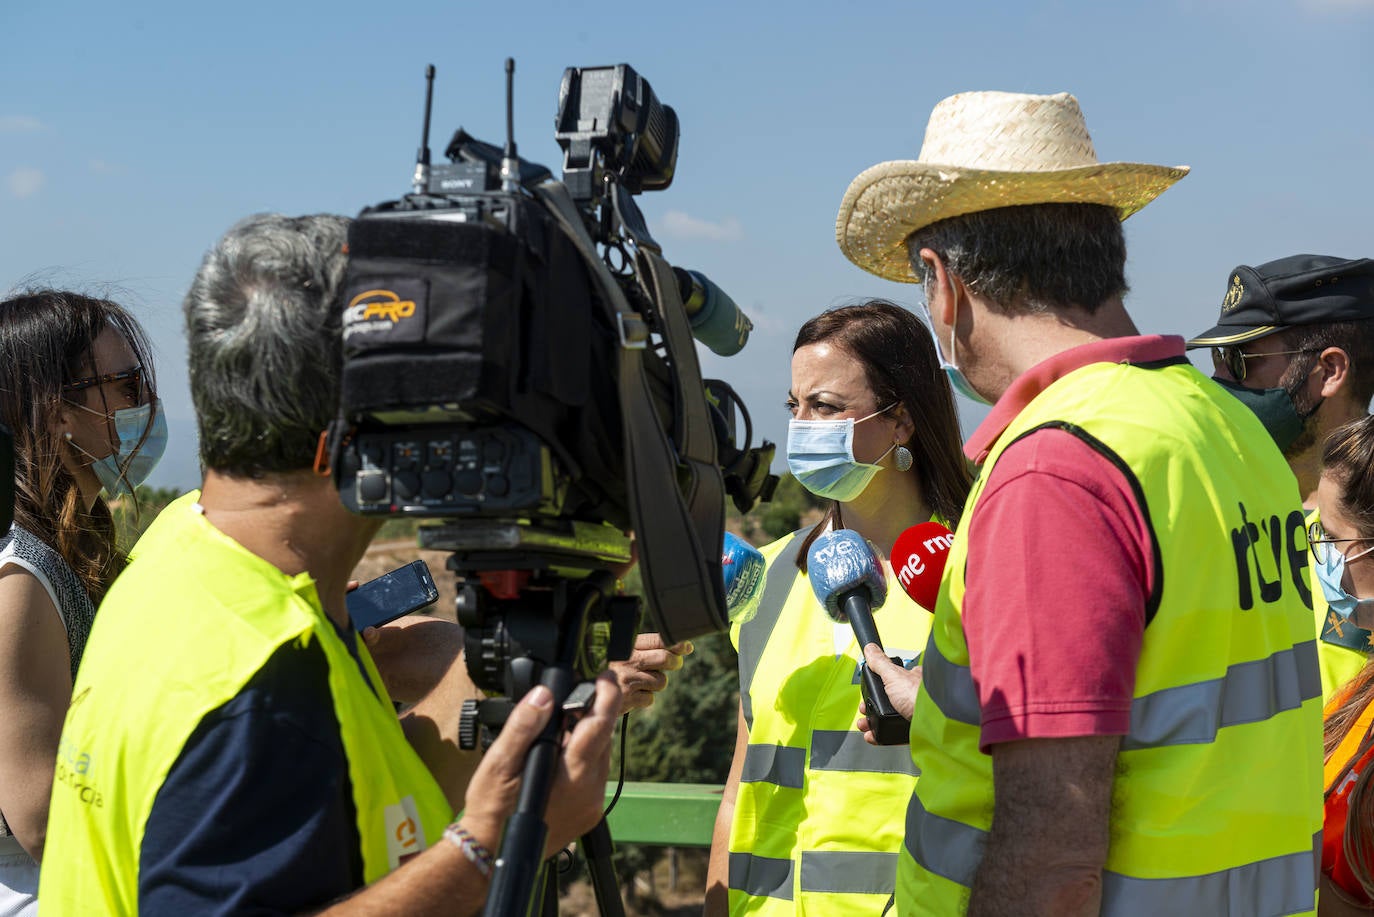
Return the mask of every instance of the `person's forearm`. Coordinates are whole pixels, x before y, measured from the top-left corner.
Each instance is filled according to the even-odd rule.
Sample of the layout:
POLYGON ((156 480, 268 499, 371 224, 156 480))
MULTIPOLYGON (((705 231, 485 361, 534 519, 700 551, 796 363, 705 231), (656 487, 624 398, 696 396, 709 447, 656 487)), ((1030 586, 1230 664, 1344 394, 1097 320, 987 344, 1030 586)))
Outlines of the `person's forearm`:
POLYGON ((409 743, 419 755, 444 792, 455 813, 461 810, 468 785, 481 759, 480 751, 463 751, 457 744, 457 731, 461 700, 447 710, 438 698, 428 697, 401 717, 402 729, 409 743))
POLYGON ((1003 915, 1063 917, 1098 914, 1101 905, 1102 875, 1109 849, 1111 798, 1119 736, 1100 736, 1059 739, 1022 740, 992 745, 994 816, 981 861, 975 874, 968 909, 968 917, 999 917, 1003 915))
POLYGON ((1089 917, 1100 912, 1102 866, 1083 863, 1064 863, 1048 845, 1027 843, 1023 840, 1001 840, 994 831, 990 837, 974 880, 967 913, 969 917, 1089 917))
MULTIPOLYGON (((489 880, 449 839, 441 838, 435 845, 415 859, 359 892, 332 905, 319 913, 325 917, 381 917, 396 914, 418 915, 457 915, 461 917, 476 914, 482 909, 489 889, 489 880)), ((491 851, 499 841, 500 826, 470 824, 466 819, 462 824, 491 851)))
POLYGON ((728 888, 729 836, 733 818, 734 800, 723 798, 715 821, 710 851, 703 913, 704 917, 725 917, 729 909, 728 888))

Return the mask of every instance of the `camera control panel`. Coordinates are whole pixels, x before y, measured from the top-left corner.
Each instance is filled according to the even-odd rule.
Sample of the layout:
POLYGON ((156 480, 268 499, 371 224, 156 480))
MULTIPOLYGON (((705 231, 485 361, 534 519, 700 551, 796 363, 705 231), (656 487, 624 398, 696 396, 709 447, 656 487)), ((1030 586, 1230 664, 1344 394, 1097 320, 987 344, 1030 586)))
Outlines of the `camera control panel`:
POLYGON ((551 491, 552 466, 548 449, 528 430, 510 426, 458 428, 446 427, 415 427, 362 433, 344 450, 342 498, 349 510, 363 514, 400 515, 486 515, 537 510, 551 491))

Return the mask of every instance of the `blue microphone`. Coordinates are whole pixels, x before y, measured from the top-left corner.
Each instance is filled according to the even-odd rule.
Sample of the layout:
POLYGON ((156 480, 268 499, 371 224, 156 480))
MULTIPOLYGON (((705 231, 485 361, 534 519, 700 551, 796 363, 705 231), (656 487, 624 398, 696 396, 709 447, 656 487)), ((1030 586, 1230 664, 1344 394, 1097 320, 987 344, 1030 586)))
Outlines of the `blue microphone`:
POLYGON ((766 571, 766 564, 761 553, 751 545, 731 532, 725 532, 723 543, 722 568, 728 617, 732 623, 748 623, 757 613, 766 571))
POLYGON ((808 576, 816 596, 831 618, 838 623, 849 622, 853 626, 861 647, 871 642, 881 646, 871 612, 885 602, 887 594, 886 578, 877 554, 865 538, 852 530, 846 529, 823 534, 814 541, 808 553, 808 576))
MULTIPOLYGON (((877 553, 867 540, 853 530, 839 530, 820 535, 813 543, 808 553, 807 574, 817 599, 830 617, 838 623, 849 622, 861 648, 870 643, 883 647, 872 613, 873 609, 882 606, 887 596, 886 578, 877 553)), ((876 742, 881 745, 900 745, 909 742, 910 724, 892 705, 881 679, 864 663, 860 663, 860 685, 867 717, 876 742)), ((902 661, 893 657, 893 662, 900 666, 902 661)))
POLYGON ((751 320, 744 314, 727 294, 700 272, 674 267, 673 271, 678 281, 680 296, 689 319, 693 336, 719 356, 732 356, 743 348, 753 327, 751 320))

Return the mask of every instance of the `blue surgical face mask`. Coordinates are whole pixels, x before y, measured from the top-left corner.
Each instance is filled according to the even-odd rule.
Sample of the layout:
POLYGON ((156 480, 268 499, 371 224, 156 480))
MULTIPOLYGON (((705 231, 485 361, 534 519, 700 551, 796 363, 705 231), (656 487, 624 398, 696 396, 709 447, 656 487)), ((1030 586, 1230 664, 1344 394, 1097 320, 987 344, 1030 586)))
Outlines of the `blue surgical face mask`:
MULTIPOLYGON (((1349 594, 1345 589, 1343 583, 1345 569, 1348 561, 1346 557, 1331 545, 1326 545, 1325 560, 1317 564, 1315 570, 1329 609, 1343 620, 1351 620, 1360 605, 1374 604, 1374 598, 1358 598, 1349 594)), ((1354 559, 1358 559, 1373 550, 1373 548, 1356 555, 1354 559)))
MULTIPOLYGON (((858 497, 881 468, 880 464, 858 463, 853 454, 853 433, 856 424, 877 416, 890 407, 856 420, 851 418, 840 420, 790 420, 788 434, 788 466, 794 477, 809 491, 818 497, 848 502, 858 497)), ((880 462, 896 447, 895 443, 876 460, 880 462)))
POLYGON ((934 330, 928 306, 925 306, 925 315, 927 326, 930 331, 940 365, 955 392, 977 403, 988 405, 992 403, 975 390, 962 371, 952 360, 955 350, 955 331, 951 325, 951 358, 946 358, 939 340, 934 330))
POLYGON ((133 495, 132 490, 145 482, 165 452, 167 437, 165 414, 160 408, 154 412, 154 401, 136 407, 119 409, 111 416, 119 443, 116 451, 102 458, 92 457, 91 469, 96 475, 106 493, 112 498, 124 494, 133 495))

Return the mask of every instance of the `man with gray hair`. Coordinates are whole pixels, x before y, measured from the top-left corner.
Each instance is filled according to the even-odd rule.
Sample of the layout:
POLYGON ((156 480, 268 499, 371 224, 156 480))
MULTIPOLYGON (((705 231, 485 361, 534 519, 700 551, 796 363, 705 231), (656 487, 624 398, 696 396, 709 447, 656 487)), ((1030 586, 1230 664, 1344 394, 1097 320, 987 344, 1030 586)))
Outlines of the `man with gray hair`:
MULTIPOLYGON (((328 216, 289 218, 265 214, 237 224, 206 257, 185 301, 191 384, 205 472, 203 489, 168 506, 139 541, 133 562, 103 603, 65 723, 40 890, 44 914, 129 913, 473 913, 481 906, 503 822, 515 808, 523 756, 552 714, 552 694, 541 685, 522 699, 482 763, 408 741, 381 674, 351 628, 344 601, 350 574, 381 523, 346 512, 329 478, 315 473, 317 443, 335 414, 341 365, 339 289, 345 266, 346 219, 328 216)), ((599 681, 592 709, 567 736, 547 817, 551 852, 599 820, 619 691, 608 675, 599 681)), ((454 714, 468 685, 460 663, 404 679, 419 685, 411 720, 454 714)))
MULTIPOLYGON (((919 774, 897 865, 896 904, 902 914, 1293 914, 1313 911, 1321 821, 1320 697, 1311 620, 1290 555, 1305 549, 1300 498, 1281 455, 1253 415, 1189 364, 1179 337, 1140 336, 1124 307, 1126 249, 1120 224, 1186 174, 1186 168, 1098 161, 1076 98, 976 91, 947 98, 933 110, 919 160, 881 163, 856 177, 842 201, 836 230, 842 251, 863 269, 898 282, 923 283, 931 326, 952 384, 969 397, 996 403, 965 449, 981 467, 947 563, 912 716, 911 745, 919 774)), ((912 677, 869 646, 866 658, 898 698, 910 697, 912 677)))

